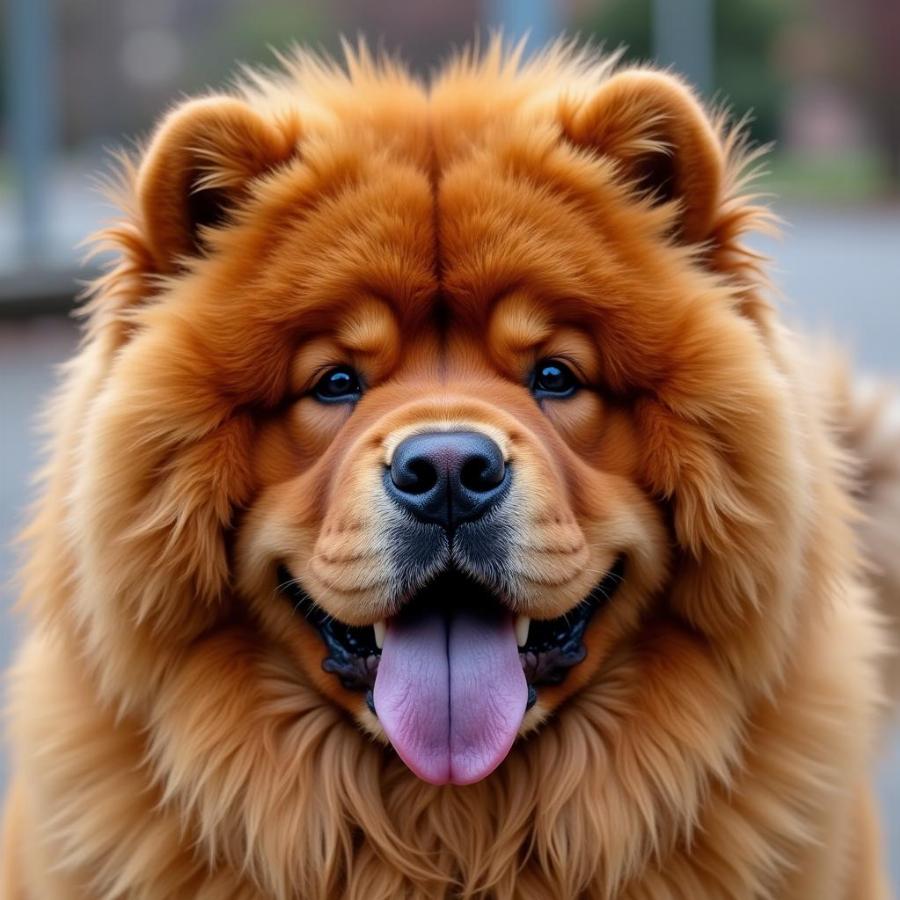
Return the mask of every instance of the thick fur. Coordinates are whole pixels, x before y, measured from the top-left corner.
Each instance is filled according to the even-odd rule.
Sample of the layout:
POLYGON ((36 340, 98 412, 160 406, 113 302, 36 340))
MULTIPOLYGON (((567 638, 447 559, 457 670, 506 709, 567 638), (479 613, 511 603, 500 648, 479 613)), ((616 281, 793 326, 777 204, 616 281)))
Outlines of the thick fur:
POLYGON ((885 622, 891 646, 886 668, 885 684, 894 709, 900 693, 900 653, 895 652, 900 630, 900 528, 896 527, 900 519, 900 407, 894 386, 869 379, 853 379, 843 361, 832 355, 825 377, 833 386, 829 394, 833 397, 832 420, 840 444, 845 447, 853 467, 852 488, 862 517, 857 526, 872 580, 885 622))
POLYGON ((896 595, 898 453, 843 389, 838 398, 766 301, 763 265, 740 241, 769 220, 742 188, 743 145, 674 78, 649 71, 615 72, 613 64, 558 46, 527 64, 495 42, 481 54, 464 54, 424 88, 396 64, 350 53, 346 72, 303 55, 278 74, 253 74, 233 96, 192 101, 171 113, 140 160, 125 166, 122 222, 101 236, 120 261, 94 288, 85 340, 49 413, 50 457, 28 539, 23 595, 29 630, 11 678, 12 777, 3 850, 4 898, 60 898, 561 898, 878 898, 886 896, 868 780, 883 711, 884 636, 872 587, 896 595), (521 513, 537 546, 520 579, 520 608, 555 616, 578 601, 617 550, 628 554, 627 581, 591 634, 588 659, 559 693, 545 693, 505 763, 474 786, 437 788, 416 780, 386 745, 374 718, 321 671, 317 640, 275 597, 274 559, 291 559, 329 613, 365 623, 384 613, 375 552, 378 518, 367 518, 366 452, 429 415, 474 420, 512 442, 528 492, 521 513), (341 340, 354 344, 374 387, 351 415, 321 411, 304 393, 316 339, 348 316, 341 340), (522 386, 517 345, 562 343, 590 369, 591 390, 565 405, 540 409, 522 386), (870 517, 857 551, 855 493, 870 517), (864 551, 872 548, 882 575, 873 582, 864 551), (574 569, 550 560, 564 543, 574 569))

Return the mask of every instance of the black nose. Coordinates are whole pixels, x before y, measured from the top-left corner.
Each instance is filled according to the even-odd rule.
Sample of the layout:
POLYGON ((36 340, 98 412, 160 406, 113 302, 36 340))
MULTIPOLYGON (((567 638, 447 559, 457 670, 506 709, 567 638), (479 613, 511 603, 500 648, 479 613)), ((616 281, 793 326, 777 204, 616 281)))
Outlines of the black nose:
POLYGON ((389 470, 385 474, 385 486, 390 496, 406 510, 422 521, 437 523, 450 530, 460 523, 480 518, 504 495, 509 482, 509 476, 500 447, 486 435, 474 432, 451 431, 417 434, 402 441, 395 450, 389 470))

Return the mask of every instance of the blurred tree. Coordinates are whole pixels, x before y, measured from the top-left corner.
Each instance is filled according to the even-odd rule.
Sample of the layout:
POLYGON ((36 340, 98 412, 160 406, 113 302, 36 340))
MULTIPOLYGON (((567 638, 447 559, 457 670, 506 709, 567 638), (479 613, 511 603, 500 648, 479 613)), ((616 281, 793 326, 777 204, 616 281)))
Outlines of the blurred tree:
POLYGON ((790 81, 796 85, 811 84, 834 89, 846 97, 853 111, 861 117, 864 126, 863 151, 875 175, 876 192, 880 197, 887 188, 900 193, 900 2, 896 0, 861 0, 851 5, 844 0, 803 0, 807 10, 803 23, 786 42, 788 51, 783 67, 790 71, 790 81))
POLYGON ((221 84, 234 74, 236 64, 270 67, 278 65, 273 51, 289 52, 293 45, 317 46, 324 39, 328 39, 328 49, 333 49, 337 44, 331 23, 322 3, 316 2, 297 3, 292 0, 268 0, 264 3, 243 4, 239 2, 232 2, 226 15, 220 15, 205 35, 200 51, 188 67, 187 91, 197 90, 207 85, 221 84))
POLYGON ((8 68, 9 63, 7 51, 7 40, 5 22, 6 16, 0 16, 0 154, 6 149, 6 138, 5 134, 6 118, 6 113, 8 101, 7 95, 9 88, 10 77, 8 73, 8 68))
MULTIPOLYGON (((713 0, 715 45, 713 80, 718 89, 715 97, 726 101, 738 116, 752 110, 754 118, 751 128, 753 138, 764 143, 777 137, 782 96, 785 88, 783 76, 772 61, 779 32, 794 14, 794 5, 777 0, 713 0)), ((648 61, 652 54, 652 23, 651 0, 607 0, 581 18, 580 29, 602 43, 608 49, 626 45, 626 60, 648 61)))
POLYGON ((867 112, 875 141, 882 156, 886 175, 895 191, 900 191, 900 2, 896 0, 861 0, 851 7, 832 1, 822 3, 831 27, 831 40, 835 47, 852 48, 851 63, 844 72, 862 107, 867 112))

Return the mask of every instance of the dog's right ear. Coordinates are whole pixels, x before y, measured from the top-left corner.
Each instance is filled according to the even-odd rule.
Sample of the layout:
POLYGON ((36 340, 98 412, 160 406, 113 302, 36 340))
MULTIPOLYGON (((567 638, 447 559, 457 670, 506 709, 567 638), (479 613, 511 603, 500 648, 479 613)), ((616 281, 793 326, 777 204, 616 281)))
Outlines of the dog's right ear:
POLYGON ((204 230, 222 223, 230 210, 240 203, 253 179, 292 156, 296 152, 299 128, 295 121, 268 121, 242 100, 225 96, 214 96, 186 102, 177 108, 164 119, 154 135, 138 171, 136 188, 143 235, 158 272, 166 274, 178 271, 185 259, 203 251, 204 230))
POLYGON ((676 238, 689 242, 702 242, 709 237, 722 201, 725 181, 725 155, 718 133, 691 90, 677 78, 667 73, 636 69, 619 72, 599 87, 593 97, 580 105, 564 105, 561 110, 563 133, 570 142, 616 162, 620 176, 635 192, 646 196, 654 203, 676 202, 679 210, 675 225, 676 238))

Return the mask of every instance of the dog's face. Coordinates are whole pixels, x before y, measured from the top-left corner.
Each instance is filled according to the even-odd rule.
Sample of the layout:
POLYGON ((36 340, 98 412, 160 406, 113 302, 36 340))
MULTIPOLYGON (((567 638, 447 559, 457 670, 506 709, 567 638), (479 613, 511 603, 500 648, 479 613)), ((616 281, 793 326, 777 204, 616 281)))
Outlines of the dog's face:
MULTIPOLYGON (((311 340, 299 339, 291 361, 289 402, 265 423, 256 449, 259 490, 239 529, 238 575, 260 621, 284 641, 306 676, 377 735, 383 730, 412 770, 429 781, 465 783, 483 778, 504 758, 514 739, 595 672, 616 634, 637 615, 642 597, 659 581, 666 550, 659 512, 636 484, 639 451, 635 420, 625 404, 605 395, 589 303, 572 298, 562 316, 523 269, 512 286, 466 304, 464 296, 477 292, 486 274, 478 271, 464 292, 428 293, 407 308, 366 284, 347 303, 328 297, 322 327, 311 340), (622 611, 603 611, 622 586, 622 611)), ((482 252, 480 235, 446 260, 445 278, 463 280, 482 252)), ((409 255, 405 246, 366 246, 360 241, 358 253, 409 255)), ((432 242, 431 221, 425 217, 410 229, 432 242)))
MULTIPOLYGON (((351 721, 394 749, 417 777, 435 783, 467 784, 487 778, 511 751, 528 760, 557 723, 587 724, 622 754, 639 729, 647 747, 624 779, 641 814, 663 799, 642 765, 720 766, 745 705, 779 675, 794 621, 785 594, 801 553, 792 536, 804 511, 786 485, 804 483, 805 471, 789 435, 790 409, 767 311, 751 291, 754 262, 735 241, 753 212, 728 196, 725 146, 686 89, 665 75, 633 71, 544 91, 539 67, 529 82, 487 68, 452 72, 428 93, 394 74, 361 74, 294 99, 290 79, 244 99, 213 98, 184 105, 162 125, 136 175, 137 219, 114 236, 129 256, 97 301, 98 363, 74 495, 82 510, 80 620, 109 693, 155 723, 154 753, 165 779, 176 781, 195 763, 200 781, 226 758, 197 736, 220 727, 240 755, 285 746, 302 756, 312 714, 351 721), (304 696, 304 727, 282 721, 297 696, 304 696)), ((342 737, 371 749, 371 736, 342 737)))

